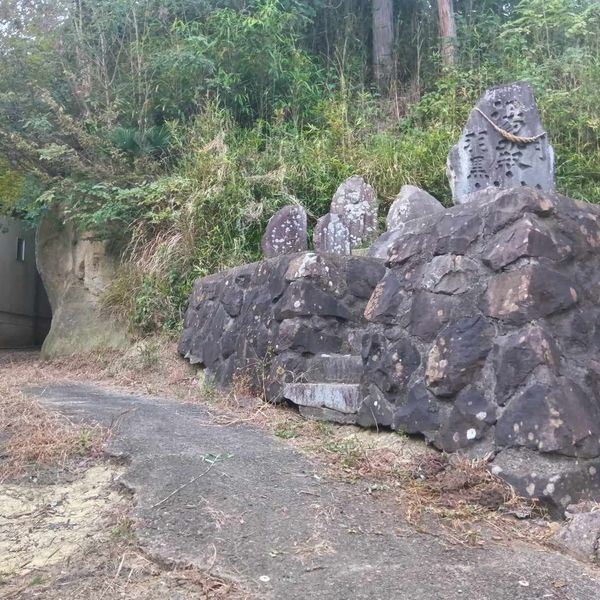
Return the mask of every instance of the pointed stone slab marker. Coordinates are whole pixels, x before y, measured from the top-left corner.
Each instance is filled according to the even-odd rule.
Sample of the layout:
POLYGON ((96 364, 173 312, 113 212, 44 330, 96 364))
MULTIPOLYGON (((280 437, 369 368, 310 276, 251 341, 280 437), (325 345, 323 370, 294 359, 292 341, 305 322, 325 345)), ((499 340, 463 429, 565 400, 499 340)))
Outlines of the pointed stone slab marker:
POLYGON ((410 185, 403 185, 400 192, 390 207, 386 220, 386 231, 392 231, 402 228, 405 223, 412 220, 429 216, 434 213, 440 213, 445 211, 444 206, 435 198, 427 192, 416 186, 410 185))
POLYGON ((261 245, 263 253, 266 258, 271 258, 276 256, 298 252, 306 251, 308 247, 307 220, 307 214, 303 207, 296 205, 288 205, 281 209, 271 217, 267 225, 265 233, 262 239, 261 245))
POLYGON ((553 192, 555 188, 554 173, 554 151, 543 128, 531 85, 525 82, 518 82, 488 89, 471 113, 458 143, 448 155, 447 171, 454 203, 461 204, 473 200, 479 192, 528 186, 547 192, 553 192))

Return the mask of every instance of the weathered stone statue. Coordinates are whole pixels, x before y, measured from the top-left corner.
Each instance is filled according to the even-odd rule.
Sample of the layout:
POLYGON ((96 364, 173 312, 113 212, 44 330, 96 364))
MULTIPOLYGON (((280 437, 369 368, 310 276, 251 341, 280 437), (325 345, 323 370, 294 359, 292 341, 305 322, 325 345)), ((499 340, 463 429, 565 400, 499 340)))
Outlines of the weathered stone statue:
POLYGON ((307 214, 303 207, 296 205, 288 205, 281 209, 271 217, 267 225, 265 233, 262 239, 262 249, 263 253, 266 258, 303 251, 307 250, 308 245, 307 228, 307 214))
POLYGON ((346 255, 351 254, 350 231, 339 216, 335 214, 328 213, 319 219, 316 224, 313 236, 314 247, 316 252, 346 255))
POLYGON ((375 190, 359 176, 352 176, 339 186, 332 200, 330 211, 331 215, 337 215, 344 225, 348 228, 350 235, 350 245, 352 249, 371 242, 377 237, 377 224, 378 208, 375 190))
POLYGON ((455 205, 471 201, 479 192, 528 186, 547 192, 554 192, 554 151, 543 128, 531 86, 523 81, 488 89, 471 113, 458 144, 449 152, 447 169, 455 205))

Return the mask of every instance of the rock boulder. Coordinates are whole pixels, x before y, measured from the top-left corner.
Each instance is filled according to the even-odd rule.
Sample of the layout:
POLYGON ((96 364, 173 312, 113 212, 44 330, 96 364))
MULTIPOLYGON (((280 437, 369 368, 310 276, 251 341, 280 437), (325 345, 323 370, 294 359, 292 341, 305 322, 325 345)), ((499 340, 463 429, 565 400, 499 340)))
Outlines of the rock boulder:
POLYGON ((408 221, 420 218, 427 217, 432 213, 441 212, 445 210, 444 206, 437 200, 427 192, 413 185, 404 185, 401 189, 399 194, 390 207, 386 220, 386 230, 391 231, 399 228, 408 221))
POLYGON ((36 238, 36 260, 52 309, 52 320, 51 327, 42 347, 42 356, 48 358, 113 349, 125 349, 130 343, 126 325, 101 309, 101 297, 114 277, 118 263, 118 257, 112 255, 104 242, 94 240, 92 236, 77 231, 71 223, 64 223, 59 211, 54 211, 45 216, 39 226, 36 238))

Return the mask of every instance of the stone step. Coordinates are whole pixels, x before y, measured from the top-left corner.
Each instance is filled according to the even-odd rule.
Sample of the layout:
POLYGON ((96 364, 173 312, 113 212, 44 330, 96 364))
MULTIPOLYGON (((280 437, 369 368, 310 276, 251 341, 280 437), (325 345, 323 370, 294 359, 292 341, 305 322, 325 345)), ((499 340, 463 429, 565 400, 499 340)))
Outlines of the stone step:
POLYGON ((317 407, 299 406, 299 413, 306 419, 311 420, 332 422, 340 424, 356 424, 357 414, 345 413, 327 408, 317 407))
POLYGON ((360 385, 356 384, 334 383, 288 383, 283 385, 283 390, 282 397, 300 406, 320 408, 326 408, 348 414, 354 414, 358 411, 361 401, 360 385))
POLYGON ((340 354, 321 354, 309 359, 302 381, 309 383, 344 383, 355 384, 360 383, 363 372, 363 364, 361 356, 340 354))

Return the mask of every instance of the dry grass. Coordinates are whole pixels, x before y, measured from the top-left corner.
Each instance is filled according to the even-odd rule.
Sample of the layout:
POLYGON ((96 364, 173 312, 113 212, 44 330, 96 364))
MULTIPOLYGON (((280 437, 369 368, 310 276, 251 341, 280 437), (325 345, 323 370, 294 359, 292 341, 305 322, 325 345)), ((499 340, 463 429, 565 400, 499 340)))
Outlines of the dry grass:
MULTIPOLYGON (((109 432, 97 426, 78 424, 44 406, 21 391, 27 385, 43 386, 55 383, 95 383, 118 389, 126 388, 142 394, 166 395, 188 401, 198 402, 206 390, 194 370, 178 358, 173 342, 152 340, 137 346, 125 354, 113 353, 41 362, 36 352, 0 352, 0 483, 45 466, 51 467, 58 472, 69 469, 73 462, 89 468, 90 458, 99 457, 109 432)), ((134 600, 160 600, 175 593, 192 600, 250 600, 256 597, 232 581, 228 581, 212 573, 210 568, 202 572, 189 566, 160 564, 140 550, 133 535, 133 525, 127 515, 117 510, 104 532, 98 532, 94 537, 94 544, 82 552, 71 562, 15 576, 9 581, 0 581, 0 598, 43 598, 48 600, 126 598, 134 600)), ((215 396, 213 405, 220 418, 240 409, 233 398, 229 407, 225 403, 217 410, 219 399, 215 396)))
MULTIPOLYGON (((160 600, 178 597, 194 600, 256 600, 257 597, 234 582, 226 580, 212 573, 210 565, 204 573, 190 566, 160 563, 144 553, 137 545, 133 533, 133 525, 129 519, 127 509, 122 505, 111 513, 103 529, 95 532, 94 543, 84 548, 72 560, 49 567, 32 570, 9 581, 0 581, 0 599, 5 600, 11 599, 78 600, 105 600, 115 598, 125 598, 129 600, 160 600)), ((212 563, 217 562, 216 552, 212 552, 212 563)))
MULTIPOLYGON (((479 543, 481 535, 472 531, 486 527, 502 538, 541 539, 548 533, 540 520, 529 523, 517 520, 515 516, 540 516, 539 508, 516 496, 511 487, 488 471, 486 461, 444 456, 426 446, 422 441, 389 432, 373 432, 354 427, 304 420, 295 409, 283 405, 275 406, 264 402, 251 388, 249 373, 237 375, 228 393, 217 390, 205 381, 202 373, 178 357, 174 342, 147 339, 124 354, 115 353, 43 362, 32 356, 23 361, 13 360, 10 370, 14 381, 42 384, 54 381, 98 383, 108 387, 123 388, 140 393, 172 397, 188 402, 202 402, 210 410, 212 423, 223 426, 246 424, 268 430, 324 466, 328 476, 364 485, 365 494, 386 494, 396 499, 401 511, 411 525, 437 531, 446 528, 463 543, 479 543), (433 518, 437 523, 430 528, 426 523, 433 518)), ((7 368, 0 363, 0 382, 7 368)), ((77 436, 68 446, 77 449, 77 436)), ((35 419, 35 409, 31 408, 31 421, 35 419)))
POLYGON ((2 451, 0 466, 0 483, 8 478, 17 476, 33 466, 64 466, 71 458, 99 455, 108 432, 98 426, 76 424, 60 414, 45 409, 35 400, 25 395, 20 389, 23 383, 22 372, 28 369, 28 364, 20 360, 14 368, 9 361, 0 365, 0 440, 2 451))
POLYGON ((534 501, 517 496, 513 488, 503 480, 492 474, 488 468, 488 458, 472 459, 465 456, 436 454, 421 457, 413 461, 408 470, 404 472, 402 480, 402 506, 406 519, 413 524, 426 522, 428 516, 434 516, 437 522, 455 531, 455 542, 479 545, 485 536, 484 530, 496 540, 510 540, 519 539, 544 543, 551 533, 542 508, 534 501))

